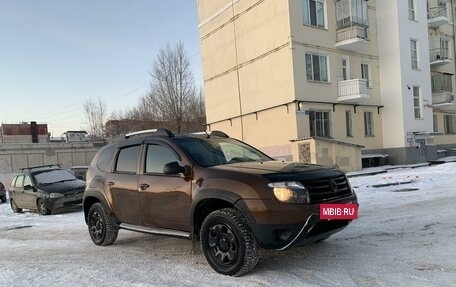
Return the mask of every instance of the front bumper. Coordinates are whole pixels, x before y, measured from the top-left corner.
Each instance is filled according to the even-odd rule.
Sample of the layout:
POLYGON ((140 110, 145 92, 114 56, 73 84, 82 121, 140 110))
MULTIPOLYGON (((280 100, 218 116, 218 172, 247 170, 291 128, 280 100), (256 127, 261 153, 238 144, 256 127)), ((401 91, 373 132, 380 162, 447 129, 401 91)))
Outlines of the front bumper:
MULTIPOLYGON (((236 207, 242 211, 246 217, 250 227, 255 235, 258 242, 262 248, 283 250, 291 247, 309 244, 325 238, 344 229, 353 220, 320 220, 319 208, 319 204, 311 204, 307 205, 297 204, 281 204, 276 201, 272 201, 261 206, 264 201, 246 200, 236 202, 236 207)), ((324 203, 336 203, 340 204, 347 203, 357 203, 356 195, 354 193, 348 196, 324 203)))
POLYGON ((81 192, 80 193, 70 194, 60 198, 49 198, 49 197, 45 199, 45 203, 48 209, 53 210, 76 205, 81 204, 82 204, 83 194, 85 193, 81 192))

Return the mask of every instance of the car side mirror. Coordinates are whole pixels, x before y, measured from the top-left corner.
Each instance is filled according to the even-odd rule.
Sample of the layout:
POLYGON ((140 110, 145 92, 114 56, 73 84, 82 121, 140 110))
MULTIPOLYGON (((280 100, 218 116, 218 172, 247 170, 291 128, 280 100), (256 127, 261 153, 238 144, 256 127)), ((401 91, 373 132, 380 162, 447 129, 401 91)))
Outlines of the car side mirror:
POLYGON ((179 165, 180 164, 176 161, 172 162, 171 162, 164 165, 163 172, 164 174, 173 175, 177 174, 182 173, 185 175, 187 172, 187 168, 179 165))
POLYGON ((36 189, 31 185, 25 185, 24 188, 24 190, 31 190, 35 192, 36 192, 36 189))

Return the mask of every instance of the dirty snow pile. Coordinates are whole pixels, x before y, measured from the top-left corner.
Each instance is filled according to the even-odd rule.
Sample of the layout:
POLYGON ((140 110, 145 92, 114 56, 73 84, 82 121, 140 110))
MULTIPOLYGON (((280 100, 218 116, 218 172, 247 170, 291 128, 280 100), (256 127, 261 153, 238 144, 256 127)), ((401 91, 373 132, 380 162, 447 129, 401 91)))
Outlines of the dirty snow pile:
POLYGON ((360 205, 359 218, 344 230, 321 243, 280 252, 263 250, 258 265, 251 273, 239 278, 228 277, 215 273, 208 265, 200 249, 187 240, 136 233, 122 230, 114 245, 106 247, 95 246, 91 241, 80 210, 48 216, 40 216, 34 213, 13 214, 8 204, 0 204, 0 286, 258 286, 456 286, 456 163, 447 163, 437 166, 395 169, 378 175, 354 177, 350 180, 358 195, 360 205))

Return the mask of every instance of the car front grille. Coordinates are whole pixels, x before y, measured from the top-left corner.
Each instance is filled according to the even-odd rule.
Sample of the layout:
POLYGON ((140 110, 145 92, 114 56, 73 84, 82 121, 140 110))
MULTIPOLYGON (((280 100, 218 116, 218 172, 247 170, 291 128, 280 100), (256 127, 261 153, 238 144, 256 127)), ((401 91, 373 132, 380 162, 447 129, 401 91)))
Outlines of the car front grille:
POLYGON ((302 183, 306 188, 309 192, 310 199, 310 203, 318 203, 327 201, 348 195, 350 195, 352 192, 347 179, 344 175, 339 176, 326 179, 318 180, 313 180, 302 182, 302 183))

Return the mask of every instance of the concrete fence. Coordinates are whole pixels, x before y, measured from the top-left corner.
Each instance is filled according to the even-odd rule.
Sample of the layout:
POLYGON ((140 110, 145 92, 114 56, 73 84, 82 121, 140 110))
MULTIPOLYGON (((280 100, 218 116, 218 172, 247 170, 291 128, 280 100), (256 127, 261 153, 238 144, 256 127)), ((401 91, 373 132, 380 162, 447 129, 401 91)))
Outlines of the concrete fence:
POLYGON ((39 143, 33 144, 0 144, 0 173, 11 173, 18 172, 20 168, 54 164, 61 164, 63 168, 80 165, 89 165, 101 145, 99 145, 92 143, 47 143, 45 144, 39 143))

